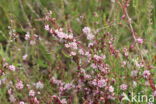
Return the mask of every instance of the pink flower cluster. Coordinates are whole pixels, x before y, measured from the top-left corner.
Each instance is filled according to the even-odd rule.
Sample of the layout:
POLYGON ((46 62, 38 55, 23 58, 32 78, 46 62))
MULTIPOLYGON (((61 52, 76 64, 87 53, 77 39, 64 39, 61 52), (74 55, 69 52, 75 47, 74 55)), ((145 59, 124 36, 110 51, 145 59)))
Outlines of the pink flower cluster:
POLYGON ((21 80, 16 83, 16 88, 20 90, 23 89, 24 86, 22 81, 21 80))
POLYGON ((90 28, 88 27, 84 27, 82 31, 83 31, 83 32, 87 37, 88 40, 93 40, 95 37, 92 33, 90 28))

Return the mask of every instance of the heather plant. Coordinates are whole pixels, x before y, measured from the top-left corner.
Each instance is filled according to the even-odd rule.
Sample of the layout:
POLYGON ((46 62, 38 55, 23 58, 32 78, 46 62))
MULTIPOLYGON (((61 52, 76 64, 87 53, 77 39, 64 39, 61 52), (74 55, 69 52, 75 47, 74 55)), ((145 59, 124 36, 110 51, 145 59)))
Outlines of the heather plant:
POLYGON ((0 104, 155 104, 156 92, 156 76, 155 72, 156 56, 155 51, 156 45, 155 40, 156 26, 155 21, 156 17, 155 0, 76 0, 48 0, 12 0, 8 2, 5 0, 1 0, 0 3, 0 60, 0 104))

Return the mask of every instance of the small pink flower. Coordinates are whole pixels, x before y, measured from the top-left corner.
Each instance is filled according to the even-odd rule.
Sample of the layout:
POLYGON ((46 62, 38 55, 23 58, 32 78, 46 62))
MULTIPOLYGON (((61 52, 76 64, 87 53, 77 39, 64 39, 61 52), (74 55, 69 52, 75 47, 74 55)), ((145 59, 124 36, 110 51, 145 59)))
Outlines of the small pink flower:
POLYGON ((26 85, 29 90, 31 86, 29 85, 31 84, 26 84, 26 85))
POLYGON ((136 39, 139 44, 142 44, 143 43, 143 39, 141 38, 137 38, 139 39, 136 39))
POLYGON ((82 31, 86 34, 90 33, 91 31, 92 30, 88 27, 84 27, 82 31))
POLYGON ((69 44, 65 44, 65 47, 68 48, 71 46, 69 44))
POLYGON ((12 94, 12 90, 11 87, 8 91, 8 94, 11 95, 12 94))
POLYGON ((31 40, 30 43, 31 45, 35 45, 36 43, 36 41, 35 40, 31 40))
POLYGON ((97 85, 97 81, 94 79, 95 80, 91 81, 91 85, 92 83, 95 87, 97 85))
POLYGON ((22 81, 18 81, 16 84, 16 88, 20 90, 23 89, 24 86, 22 81))
POLYGON ((3 67, 7 67, 9 64, 5 62, 3 65, 3 67))
POLYGON ((94 35, 90 33, 91 34, 87 34, 87 39, 89 40, 93 40, 95 36, 94 35))
POLYGON ((145 85, 147 86, 151 86, 150 85, 149 81, 145 81, 145 85))
POLYGON ((78 52, 80 53, 78 54, 84 55, 84 51, 81 49, 80 48, 78 52))
POLYGON ((94 59, 97 59, 95 60, 99 61, 104 58, 100 57, 102 56, 94 55, 94 59))
POLYGON ((34 99, 34 103, 37 104, 39 104, 40 103, 38 99, 35 97, 34 99))
POLYGON ((155 104, 152 102, 148 102, 148 104, 155 104))
POLYGON ((73 34, 69 34, 68 37, 69 39, 73 39, 73 34))
POLYGON ((120 18, 125 19, 126 15, 122 15, 122 17, 120 18))
POLYGON ((45 25, 45 30, 49 31, 50 30, 49 25, 45 25))
POLYGON ((9 69, 12 71, 15 71, 16 69, 14 65, 9 65, 9 69))
POLYGON ((61 102, 61 104, 67 104, 67 103, 66 99, 62 99, 61 102))
POLYGON ((102 87, 106 86, 107 82, 106 84, 106 80, 102 79, 98 81, 98 87, 102 88, 102 87))
POLYGON ((111 85, 109 88, 109 92, 114 92, 114 89, 111 85))
POLYGON ((52 95, 54 96, 50 96, 53 98, 58 98, 56 95, 52 95))
POLYGON ((71 56, 75 56, 76 54, 77 53, 72 51, 70 54, 71 56))
POLYGON ((75 87, 73 84, 69 83, 67 83, 66 85, 65 83, 64 89, 69 90, 75 87))
POLYGON ((95 36, 91 33, 91 29, 88 27, 84 27, 82 31, 83 31, 83 32, 87 37, 88 40, 93 40, 95 36))
POLYGON ((85 54, 87 57, 91 57, 91 54, 89 52, 85 52, 85 54))
POLYGON ((127 63, 126 61, 123 61, 121 64, 122 67, 125 67, 127 63))
POLYGON ((69 48, 69 47, 73 49, 78 49, 77 43, 76 42, 72 42, 64 45, 68 48, 69 48))
POLYGON ((35 84, 37 89, 43 89, 44 85, 40 80, 39 82, 38 82, 35 84))
POLYGON ((35 91, 34 90, 30 90, 29 92, 29 96, 33 96, 31 97, 35 96, 35 91))
POLYGON ((26 54, 22 57, 24 61, 25 60, 27 60, 25 59, 29 56, 26 54))
POLYGON ((14 103, 16 101, 16 97, 15 99, 14 95, 10 95, 10 96, 9 98, 10 102, 14 103))
POLYGON ((92 68, 96 69, 97 67, 97 65, 93 63, 91 65, 92 68))
POLYGON ((93 46, 95 44, 93 43, 89 43, 88 46, 89 47, 93 46))
POLYGON ((68 39, 68 35, 60 30, 55 30, 55 32, 60 39, 68 39))
POLYGON ((151 75, 150 71, 146 70, 143 72, 143 77, 146 78, 147 78, 151 75))
POLYGON ((84 75, 85 80, 86 79, 90 79, 91 77, 91 75, 85 74, 84 75))
POLYGON ((156 89, 153 93, 153 96, 156 97, 156 89))
POLYGON ((19 104, 26 104, 22 101, 20 101, 19 104))
POLYGON ((124 91, 125 90, 127 90, 128 86, 129 85, 123 84, 121 86, 120 84, 120 89, 124 91))
POLYGON ((30 33, 28 31, 25 36, 25 40, 29 40, 30 38, 30 33))

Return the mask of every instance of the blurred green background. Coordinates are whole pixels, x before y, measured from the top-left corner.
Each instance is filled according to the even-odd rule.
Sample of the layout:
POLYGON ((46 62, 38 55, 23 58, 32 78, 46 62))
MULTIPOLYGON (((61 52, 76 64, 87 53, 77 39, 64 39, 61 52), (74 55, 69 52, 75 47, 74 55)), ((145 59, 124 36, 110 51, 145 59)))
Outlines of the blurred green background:
MULTIPOLYGON (((71 25, 75 32, 79 33, 82 27, 88 25, 92 27, 93 28, 100 28, 109 25, 105 22, 109 17, 111 21, 115 21, 114 23, 124 22, 121 19, 122 14, 121 9, 116 3, 114 8, 112 8, 114 4, 109 0, 0 0, 0 29, 1 31, 6 32, 8 26, 11 25, 11 20, 12 20, 14 27, 19 30, 29 30, 31 26, 33 27, 35 32, 38 34, 46 35, 47 34, 43 34, 43 24, 40 22, 35 21, 35 19, 42 18, 48 10, 54 11, 53 12, 53 14, 57 19, 61 25, 66 26, 71 25), (79 17, 84 17, 83 20, 78 20, 81 18, 79 17)), ((134 25, 138 34, 145 34, 145 32, 149 32, 151 27, 154 28, 156 27, 155 21, 156 15, 156 10, 155 8, 156 0, 132 0, 130 4, 129 11, 129 13, 132 18, 134 22, 134 25), (150 26, 147 26, 151 24, 149 22, 150 20, 153 24, 150 26)), ((123 28, 127 26, 122 26, 122 27, 117 25, 115 28, 116 30, 120 31, 120 35, 125 33, 127 32, 125 28, 123 28)), ((113 30, 116 32, 118 31, 113 30)))

